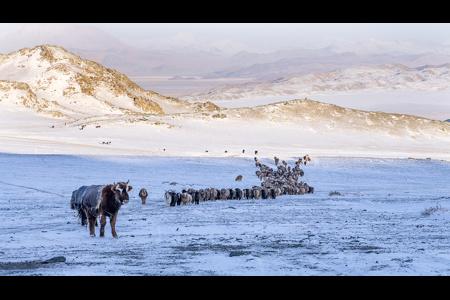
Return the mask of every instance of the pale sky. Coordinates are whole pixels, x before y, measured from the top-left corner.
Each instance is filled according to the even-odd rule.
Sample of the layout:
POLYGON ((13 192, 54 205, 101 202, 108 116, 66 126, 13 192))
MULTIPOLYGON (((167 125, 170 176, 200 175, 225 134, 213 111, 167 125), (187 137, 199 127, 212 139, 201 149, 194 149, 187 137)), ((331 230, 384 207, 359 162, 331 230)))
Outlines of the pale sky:
MULTIPOLYGON (((413 39, 428 42, 450 42, 450 23, 86 23, 89 25, 98 27, 118 38, 125 38, 129 40, 170 36, 181 32, 204 36, 219 40, 224 39, 232 39, 252 47, 265 48, 276 44, 280 48, 290 46, 298 47, 327 38, 345 39, 372 38, 387 41, 406 40, 413 39)), ((0 32, 17 25, 13 23, 0 23, 0 32)))
POLYGON ((313 42, 325 38, 337 38, 354 39, 368 37, 388 41, 413 39, 441 43, 450 40, 450 23, 115 23, 93 23, 92 25, 97 26, 115 36, 121 38, 126 37, 130 39, 150 37, 159 37, 171 35, 181 32, 186 32, 218 39, 233 39, 252 46, 264 46, 269 42, 290 46, 299 46, 306 42, 313 42))

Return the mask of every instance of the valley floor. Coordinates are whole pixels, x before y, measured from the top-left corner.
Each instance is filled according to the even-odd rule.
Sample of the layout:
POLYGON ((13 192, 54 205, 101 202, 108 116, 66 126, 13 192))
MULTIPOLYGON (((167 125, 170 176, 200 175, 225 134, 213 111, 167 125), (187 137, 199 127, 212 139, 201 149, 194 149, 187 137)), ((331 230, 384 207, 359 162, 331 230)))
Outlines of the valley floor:
MULTIPOLYGON (((448 235, 450 228, 450 191, 448 185, 450 166, 448 162, 432 160, 365 158, 317 158, 303 168, 305 176, 300 179, 314 187, 314 194, 282 196, 269 200, 246 200, 206 201, 197 205, 165 207, 163 191, 171 189, 216 187, 245 188, 260 184, 252 158, 232 157, 213 158, 191 157, 34 155, 3 154, 0 159, 4 176, 0 180, 0 186, 4 192, 0 207, 2 214, 0 222, 0 275, 250 275, 450 275, 450 247, 448 235), (114 240, 107 223, 105 238, 97 237, 91 238, 86 228, 80 225, 69 205, 72 191, 83 185, 112 183, 129 179, 133 189, 130 193, 130 202, 120 210, 116 228, 119 238, 114 240), (137 192, 144 187, 150 192, 147 204, 142 205, 137 192), (65 262, 41 263, 53 257, 65 257, 65 262), (439 207, 437 211, 429 215, 423 214, 429 207, 439 207), (237 175, 243 175, 242 183, 234 181, 237 175), (335 190, 341 195, 329 195, 335 190)), ((273 166, 273 159, 260 158, 263 163, 273 166)), ((295 160, 288 160, 290 166, 295 160)))

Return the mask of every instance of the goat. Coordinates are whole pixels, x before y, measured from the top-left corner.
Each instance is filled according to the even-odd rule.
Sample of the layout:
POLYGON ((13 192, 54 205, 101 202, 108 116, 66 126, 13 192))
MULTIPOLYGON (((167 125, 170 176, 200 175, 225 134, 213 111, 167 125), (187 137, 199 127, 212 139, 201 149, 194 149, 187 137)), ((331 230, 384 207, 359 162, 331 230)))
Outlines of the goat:
POLYGON ((195 204, 199 204, 200 200, 200 193, 199 191, 195 191, 194 194, 193 199, 194 197, 194 202, 195 204))
POLYGON ((229 190, 229 195, 228 199, 231 200, 236 199, 236 192, 235 190, 230 188, 231 189, 227 189, 229 190))
POLYGON ((170 192, 168 191, 166 191, 165 194, 165 202, 167 207, 171 206, 172 197, 170 192))
POLYGON ((269 195, 269 191, 265 188, 262 188, 261 191, 261 198, 264 199, 268 199, 269 195))
POLYGON ((253 187, 253 191, 254 197, 255 199, 259 199, 260 195, 261 195, 261 191, 259 187, 253 187))
POLYGON ((269 197, 273 199, 276 199, 276 190, 272 188, 272 189, 269 190, 269 197))
POLYGON ((171 206, 176 206, 176 205, 178 201, 178 195, 175 191, 171 190, 170 191, 166 191, 166 204, 167 206, 171 206), (167 204, 168 203, 169 203, 168 205, 167 204))
POLYGON ((217 200, 217 190, 214 188, 210 188, 210 199, 213 200, 217 200))
POLYGON ((228 189, 222 188, 221 191, 221 199, 223 200, 227 200, 229 196, 229 194, 230 194, 228 189))
POLYGON ((181 198, 180 196, 183 205, 190 204, 192 201, 192 196, 187 192, 185 192, 181 194, 181 198))
POLYGON ((204 189, 200 189, 199 191, 200 193, 200 197, 199 201, 202 202, 206 200, 206 191, 204 189))
POLYGON ((241 189, 237 188, 235 190, 235 198, 238 200, 242 200, 243 198, 243 193, 241 189))
POLYGON ((180 205, 181 205, 182 202, 181 195, 180 193, 176 193, 177 199, 176 203, 178 207, 180 205))

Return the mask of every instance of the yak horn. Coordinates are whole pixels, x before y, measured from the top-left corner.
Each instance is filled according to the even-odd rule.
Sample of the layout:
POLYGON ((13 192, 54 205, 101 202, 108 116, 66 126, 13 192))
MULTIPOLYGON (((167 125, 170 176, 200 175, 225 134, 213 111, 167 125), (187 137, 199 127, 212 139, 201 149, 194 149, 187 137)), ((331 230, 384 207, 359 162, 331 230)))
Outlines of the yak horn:
POLYGON ((116 190, 117 184, 114 184, 111 188, 111 189, 114 193, 116 190))
POLYGON ((128 184, 130 180, 129 180, 125 183, 128 184))

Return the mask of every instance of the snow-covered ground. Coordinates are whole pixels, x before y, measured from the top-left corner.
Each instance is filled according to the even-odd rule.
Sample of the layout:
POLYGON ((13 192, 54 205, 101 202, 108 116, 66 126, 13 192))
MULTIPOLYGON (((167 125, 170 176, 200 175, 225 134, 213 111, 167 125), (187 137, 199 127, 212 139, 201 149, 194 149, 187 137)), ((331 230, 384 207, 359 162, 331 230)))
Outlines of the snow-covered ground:
POLYGON ((450 222, 450 189, 447 184, 450 173, 450 144, 448 123, 424 119, 430 112, 438 120, 448 119, 448 90, 355 91, 333 92, 320 90, 313 95, 271 93, 235 97, 226 104, 241 108, 225 110, 209 104, 204 106, 176 100, 142 90, 123 76, 72 56, 58 48, 48 46, 34 49, 33 60, 23 53, 4 57, 0 107, 0 185, 3 195, 0 205, 0 275, 348 275, 450 275, 450 262, 448 232, 450 222), (208 201, 198 205, 165 207, 164 192, 170 189, 195 188, 245 188, 260 184, 255 172, 254 157, 271 166, 274 155, 287 160, 292 167, 296 158, 308 154, 314 160, 304 167, 305 175, 302 180, 314 188, 314 193, 298 196, 282 196, 272 200, 208 201), (78 223, 69 204, 72 191, 83 185, 108 184, 129 179, 132 187, 130 203, 121 208, 116 228, 120 239, 113 239, 107 226, 106 238, 91 238, 87 230, 78 223), (353 110, 308 100, 298 100, 306 97, 351 108, 388 111, 395 107, 399 115, 353 110), (144 186, 151 194, 143 206, 137 195, 144 186), (64 257, 64 262, 41 263, 54 257, 64 257), (423 215, 423 211, 433 207, 440 208, 432 215, 423 215), (150 107, 135 106, 131 95, 150 107), (60 54, 59 65, 49 65, 60 54), (243 182, 234 181, 237 175, 243 175, 243 182), (405 115, 417 110, 417 117, 405 115), (119 82, 122 88, 112 92, 119 82), (62 68, 67 60, 72 63, 62 68), (329 195, 335 191, 341 195, 329 195))
MULTIPOLYGON (((169 189, 221 187, 245 188, 260 184, 253 159, 249 157, 215 157, 85 156, 0 154, 2 199, 0 203, 0 275, 318 275, 450 275, 450 213, 449 162, 436 160, 389 159, 375 158, 334 158, 312 157, 312 162, 302 167, 306 175, 300 179, 314 187, 314 194, 294 196, 281 196, 271 200, 247 200, 209 201, 197 205, 166 207, 164 201, 164 191, 169 189), (83 185, 112 183, 129 179, 133 189, 130 193, 130 202, 120 210, 116 228, 119 238, 113 239, 108 223, 104 239, 98 236, 92 239, 86 229, 79 224, 69 204, 72 191, 83 185), (137 192, 144 187, 151 193, 146 205, 142 205, 137 192), (65 262, 42 264, 45 260, 63 255, 65 262), (442 207, 430 216, 422 214, 428 207, 442 207), (235 182, 236 175, 243 175, 242 182, 235 182), (331 191, 338 191, 341 195, 329 196, 331 191)), ((262 162, 273 166, 273 159, 261 158, 262 162)), ((289 165, 293 165, 294 159, 288 159, 289 165)))

